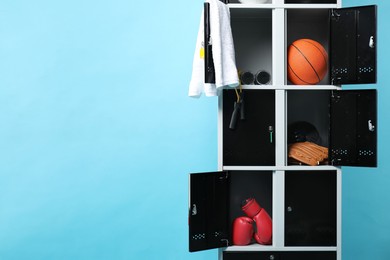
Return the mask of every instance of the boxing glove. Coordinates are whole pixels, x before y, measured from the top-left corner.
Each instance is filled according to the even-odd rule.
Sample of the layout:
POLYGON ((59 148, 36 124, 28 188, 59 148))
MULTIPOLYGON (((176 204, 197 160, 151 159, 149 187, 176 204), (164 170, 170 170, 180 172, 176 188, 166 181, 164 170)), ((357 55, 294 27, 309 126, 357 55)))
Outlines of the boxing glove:
POLYGON ((254 222, 251 218, 243 216, 235 219, 233 223, 233 244, 236 245, 247 245, 251 243, 252 238, 254 234, 254 228, 253 226, 254 222))
POLYGON ((258 204, 254 198, 250 198, 243 202, 242 209, 248 217, 253 219, 256 225, 256 230, 254 234, 254 237, 257 243, 261 244, 266 245, 272 244, 272 220, 268 213, 258 204))

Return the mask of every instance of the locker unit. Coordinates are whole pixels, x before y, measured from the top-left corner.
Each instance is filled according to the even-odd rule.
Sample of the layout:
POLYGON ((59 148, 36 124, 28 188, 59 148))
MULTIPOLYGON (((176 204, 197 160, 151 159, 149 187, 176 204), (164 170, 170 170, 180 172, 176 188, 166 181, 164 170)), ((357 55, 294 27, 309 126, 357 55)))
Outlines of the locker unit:
MULTIPOLYGON (((376 83, 377 29, 377 9, 376 5, 356 7, 341 8, 341 0, 270 0, 263 4, 243 4, 238 1, 230 0, 228 4, 231 14, 231 24, 235 48, 236 64, 241 74, 247 76, 241 89, 223 89, 218 96, 218 171, 189 174, 189 252, 218 248, 218 260, 268 259, 293 260, 317 259, 322 260, 341 260, 341 196, 342 166, 377 167, 377 91, 373 89, 353 89, 353 84, 376 83), (310 38, 318 41, 328 53, 327 74, 317 85, 294 85, 287 78, 287 48, 293 41, 304 38, 310 38), (234 245, 232 239, 232 223, 237 217, 245 215, 241 209, 242 202, 248 198, 254 198, 268 213, 272 219, 272 245, 260 245, 254 242, 246 246, 234 245), (298 142, 311 142, 326 148, 326 159, 314 166, 310 166, 289 157, 290 145, 298 142), (242 99, 241 110, 236 110, 237 94, 242 99)), ((213 82, 214 73, 211 55, 211 46, 205 45, 205 82, 213 82)), ((207 12, 208 5, 205 3, 205 42, 209 43, 209 26, 207 12)))

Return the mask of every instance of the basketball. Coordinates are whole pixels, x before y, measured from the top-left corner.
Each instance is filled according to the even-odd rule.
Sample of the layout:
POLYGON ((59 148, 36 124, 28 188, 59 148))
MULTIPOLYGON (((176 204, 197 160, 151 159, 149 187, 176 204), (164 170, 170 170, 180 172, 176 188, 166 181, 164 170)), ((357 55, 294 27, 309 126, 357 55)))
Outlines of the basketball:
POLYGON ((287 72, 289 81, 297 85, 313 85, 317 84, 324 78, 327 73, 328 65, 328 55, 324 47, 319 43, 311 39, 300 39, 293 42, 288 48, 287 56, 288 66, 288 70, 287 72))

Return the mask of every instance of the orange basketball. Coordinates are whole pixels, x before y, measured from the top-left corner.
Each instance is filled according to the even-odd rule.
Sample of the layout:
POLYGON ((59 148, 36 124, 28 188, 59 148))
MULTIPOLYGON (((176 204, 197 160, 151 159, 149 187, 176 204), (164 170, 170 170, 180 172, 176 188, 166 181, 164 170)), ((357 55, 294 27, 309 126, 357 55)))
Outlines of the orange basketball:
POLYGON ((288 48, 287 58, 288 64, 288 78, 293 84, 300 85, 314 85, 319 83, 325 76, 327 72, 328 66, 328 55, 325 49, 321 44, 316 41, 309 39, 300 39, 293 42, 288 48))

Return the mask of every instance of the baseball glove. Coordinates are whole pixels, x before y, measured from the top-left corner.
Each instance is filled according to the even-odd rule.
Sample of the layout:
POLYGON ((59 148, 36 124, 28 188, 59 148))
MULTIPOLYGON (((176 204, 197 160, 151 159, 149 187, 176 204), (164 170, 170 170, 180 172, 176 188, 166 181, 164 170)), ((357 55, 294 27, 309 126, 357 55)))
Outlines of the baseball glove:
POLYGON ((328 148, 321 146, 311 142, 305 141, 307 142, 299 142, 289 145, 288 158, 289 156, 290 162, 296 162, 301 163, 313 166, 318 165, 319 165, 328 159, 328 148))

